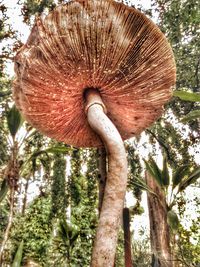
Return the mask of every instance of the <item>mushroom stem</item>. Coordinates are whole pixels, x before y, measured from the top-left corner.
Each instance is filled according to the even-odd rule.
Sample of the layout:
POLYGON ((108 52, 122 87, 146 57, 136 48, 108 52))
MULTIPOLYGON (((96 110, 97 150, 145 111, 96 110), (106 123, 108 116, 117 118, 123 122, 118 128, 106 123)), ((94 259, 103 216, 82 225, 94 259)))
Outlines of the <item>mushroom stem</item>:
POLYGON ((91 263, 91 267, 113 267, 115 256, 118 233, 123 207, 127 181, 127 164, 125 148, 121 137, 115 126, 105 114, 106 109, 103 103, 99 92, 94 89, 87 89, 85 94, 86 102, 86 112, 89 124, 94 131, 98 134, 106 147, 108 158, 108 171, 106 184, 103 202, 93 250, 91 263))

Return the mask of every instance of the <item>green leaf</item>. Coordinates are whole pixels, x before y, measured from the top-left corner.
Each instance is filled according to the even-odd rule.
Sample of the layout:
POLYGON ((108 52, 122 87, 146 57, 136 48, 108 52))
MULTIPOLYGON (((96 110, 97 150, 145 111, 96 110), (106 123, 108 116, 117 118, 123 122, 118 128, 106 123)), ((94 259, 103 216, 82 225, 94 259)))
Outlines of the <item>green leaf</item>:
POLYGON ((154 171, 152 167, 149 163, 148 161, 144 160, 146 168, 146 169, 151 176, 154 177, 155 175, 154 171))
POLYGON ((132 179, 130 183, 133 185, 134 185, 138 187, 142 190, 144 190, 152 194, 156 195, 146 183, 145 181, 135 176, 134 177, 133 181, 132 179))
POLYGON ((163 158, 163 164, 162 177, 163 185, 168 186, 169 186, 170 180, 168 167, 167 162, 167 158, 165 155, 163 158))
POLYGON ((185 123, 186 122, 200 118, 200 110, 194 110, 190 112, 185 116, 181 119, 181 122, 185 123))
POLYGON ((71 239, 70 240, 70 246, 74 246, 74 244, 77 239, 79 235, 79 232, 75 232, 74 234, 73 232, 73 235, 71 239))
POLYGON ((6 90, 8 91, 0 92, 0 97, 2 97, 7 96, 12 94, 12 91, 10 90, 6 90))
POLYGON ((65 153, 69 152, 70 148, 59 146, 61 147, 57 146, 55 147, 51 147, 46 149, 45 151, 48 153, 56 153, 67 154, 65 153))
POLYGON ((155 179, 160 186, 162 187, 163 185, 162 177, 162 173, 161 171, 152 157, 151 157, 149 161, 148 162, 145 160, 144 160, 146 167, 147 170, 152 177, 155 178, 155 179))
POLYGON ((200 102, 200 95, 199 93, 195 93, 183 91, 174 91, 173 94, 174 96, 178 97, 182 100, 186 101, 199 102, 200 102))
POLYGON ((179 220, 177 215, 173 210, 169 210, 171 211, 168 211, 167 216, 167 221, 170 227, 173 231, 177 231, 178 229, 179 224, 179 220))
POLYGON ((66 220, 61 220, 60 223, 60 234, 62 238, 64 241, 68 241, 70 246, 73 246, 74 242, 75 242, 79 235, 79 230, 77 226, 67 223, 66 220))
POLYGON ((7 122, 10 133, 12 136, 14 138, 17 132, 21 126, 23 121, 23 120, 20 113, 14 104, 13 106, 9 111, 7 115, 7 122))
POLYGON ((185 179, 181 182, 179 186, 179 190, 178 191, 180 192, 184 190, 185 188, 194 183, 195 183, 200 176, 200 167, 197 167, 189 176, 189 177, 185 179))
POLYGON ((6 179, 4 179, 1 185, 0 194, 0 204, 2 202, 6 195, 8 191, 9 187, 6 179))
POLYGON ((33 156, 32 154, 31 159, 33 158, 37 158, 39 156, 43 154, 46 154, 48 157, 48 153, 52 153, 52 154, 56 153, 65 154, 71 149, 65 147, 61 147, 57 146, 58 147, 50 147, 46 149, 37 151, 33 153, 33 156))
POLYGON ((11 267, 20 267, 21 265, 23 251, 24 241, 21 241, 19 246, 15 255, 14 260, 11 267))
POLYGON ((190 166, 188 165, 185 165, 178 167, 174 173, 173 174, 172 178, 173 188, 174 188, 181 182, 184 177, 184 176, 188 174, 190 170, 190 166))

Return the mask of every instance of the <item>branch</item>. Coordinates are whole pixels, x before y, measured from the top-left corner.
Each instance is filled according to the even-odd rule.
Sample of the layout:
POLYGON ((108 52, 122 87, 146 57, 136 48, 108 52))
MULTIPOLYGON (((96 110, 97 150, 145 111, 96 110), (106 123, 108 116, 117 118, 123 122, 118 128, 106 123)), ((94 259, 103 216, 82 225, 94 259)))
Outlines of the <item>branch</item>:
POLYGON ((200 56, 197 62, 195 73, 196 81, 197 90, 198 92, 199 84, 199 76, 198 76, 200 64, 200 56))

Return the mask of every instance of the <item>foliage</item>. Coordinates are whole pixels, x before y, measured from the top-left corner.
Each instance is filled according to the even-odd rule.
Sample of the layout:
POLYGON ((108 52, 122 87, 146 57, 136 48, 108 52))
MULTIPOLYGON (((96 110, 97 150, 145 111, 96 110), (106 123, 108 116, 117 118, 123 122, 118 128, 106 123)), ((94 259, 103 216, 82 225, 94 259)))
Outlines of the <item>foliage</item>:
POLYGON ((49 250, 48 255, 48 264, 49 266, 58 265, 62 267, 66 266, 74 266, 72 265, 73 253, 74 247, 77 246, 77 245, 80 240, 79 241, 79 236, 80 232, 78 227, 74 224, 68 222, 64 219, 57 221, 56 227, 54 227, 54 232, 56 229, 56 235, 53 236, 51 241, 49 250))
POLYGON ((71 216, 71 222, 79 226, 80 230, 79 241, 73 251, 74 255, 72 262, 72 266, 88 266, 90 262, 91 251, 97 222, 97 191, 96 185, 98 173, 96 157, 98 152, 94 151, 85 150, 87 151, 78 150, 78 151, 73 152, 73 156, 71 160, 71 168, 72 174, 70 183, 71 191, 71 205, 72 209, 71 216), (84 162, 88 157, 87 164, 87 170, 84 176, 80 169, 80 162, 84 162), (76 187, 74 182, 76 181, 76 187))
POLYGON ((183 117, 181 121, 184 123, 192 121, 190 120, 195 120, 200 118, 200 110, 192 110, 194 111, 190 111, 185 117, 184 115, 184 119, 183 117))
POLYGON ((24 263, 27 259, 32 258, 43 266, 45 266, 50 237, 51 237, 51 225, 49 221, 49 217, 51 209, 51 202, 49 196, 40 196, 36 198, 27 210, 24 217, 21 217, 20 214, 14 219, 14 223, 15 227, 12 230, 11 239, 12 237, 13 250, 19 242, 19 241, 24 240, 23 261, 24 263))
POLYGON ((118 242, 116 251, 115 262, 116 267, 124 267, 124 244, 123 235, 123 231, 121 228, 119 231, 118 238, 118 242))
POLYGON ((200 241, 199 243, 200 238, 199 227, 200 227, 199 222, 195 221, 193 221, 193 223, 190 229, 186 229, 180 225, 179 232, 177 243, 177 248, 178 246, 177 253, 177 257, 179 261, 183 263, 183 266, 198 266, 200 259, 199 251, 200 247, 200 241), (192 241, 192 236, 194 241, 196 242, 192 241))
POLYGON ((167 221, 170 226, 172 231, 177 231, 179 224, 179 220, 177 215, 173 210, 169 210, 167 214, 167 221))
POLYGON ((199 93, 195 93, 183 91, 174 91, 173 94, 174 96, 178 97, 182 100, 186 101, 199 102, 200 102, 200 95, 199 93))
POLYGON ((14 104, 13 106, 9 111, 7 115, 7 122, 10 134, 11 134, 13 138, 14 138, 18 131, 21 126, 22 122, 23 122, 22 117, 20 113, 14 104))
POLYGON ((198 31, 198 26, 200 22, 199 10, 200 6, 199 1, 177 1, 155 0, 154 3, 157 6, 159 14, 160 25, 162 29, 166 34, 169 39, 174 51, 176 60, 177 68, 177 84, 178 88, 184 87, 193 89, 195 92, 199 87, 199 47, 199 43, 200 37, 198 31))
POLYGON ((66 184, 65 180, 66 170, 66 161, 63 156, 62 154, 56 154, 54 159, 53 172, 52 182, 51 189, 52 206, 51 211, 51 218, 55 217, 60 218, 61 218, 65 217, 67 204, 66 184))
MULTIPOLYGON (((161 170, 157 165, 155 161, 151 158, 149 162, 145 162, 148 171, 155 180, 159 186, 160 190, 164 192, 166 197, 167 213, 167 222, 170 227, 171 233, 171 244, 174 250, 173 255, 174 259, 183 263, 183 266, 189 266, 191 255, 198 257, 196 251, 199 246, 193 245, 187 234, 187 242, 185 238, 185 233, 188 233, 186 229, 184 229, 180 222, 180 218, 181 212, 179 211, 179 216, 177 215, 177 211, 174 210, 175 206, 179 208, 184 207, 186 203, 184 201, 182 193, 185 189, 195 183, 200 176, 200 168, 188 165, 184 165, 177 168, 178 169, 173 170, 172 175, 169 175, 168 164, 167 166, 166 157, 163 157, 163 169, 161 170), (167 173, 169 183, 164 184, 165 177, 163 170, 167 173), (185 254, 182 245, 185 241, 185 248, 188 254, 185 254), (180 196, 183 201, 184 202, 180 202, 180 196), (178 241, 175 239, 178 238, 178 241)), ((197 222, 192 226, 196 227, 196 234, 200 233, 198 229, 197 222)), ((193 228, 193 231, 190 231, 190 237, 194 236, 195 232, 195 228, 193 228)), ((183 209, 182 214, 185 214, 183 209)))
POLYGON ((8 208, 8 204, 6 200, 4 200, 0 205, 0 242, 2 242, 4 230, 7 224, 8 218, 9 209, 8 208))
MULTIPOLYGON (((156 181, 162 190, 166 193, 170 188, 170 184, 172 189, 172 194, 175 199, 176 195, 186 189, 190 185, 195 183, 200 176, 200 167, 195 167, 194 165, 192 168, 190 164, 189 164, 181 166, 174 170, 173 171, 171 178, 169 174, 168 164, 165 156, 164 155, 163 160, 163 166, 162 170, 160 169, 153 158, 151 156, 149 161, 145 161, 146 168, 149 173, 156 181), (178 189, 177 190, 175 194, 174 189, 178 189)), ((169 209, 171 209, 175 204, 175 200, 170 199, 170 201, 168 204, 169 209)))
MULTIPOLYGON (((181 100, 195 102, 200 102, 200 94, 198 93, 194 93, 183 91, 175 91, 174 94, 174 96, 176 96, 180 98, 181 100)), ((192 120, 199 119, 200 117, 200 109, 196 109, 191 111, 180 120, 184 123, 189 122, 192 120)))
POLYGON ((22 256, 23 252, 24 241, 22 240, 19 245, 17 251, 15 255, 14 260, 12 264, 12 267, 20 267, 21 265, 22 256))
POLYGON ((143 182, 142 175, 142 168, 140 162, 140 158, 135 149, 131 145, 127 145, 128 157, 128 164, 129 168, 128 177, 128 188, 130 188, 134 195, 137 200, 135 205, 131 207, 130 211, 133 216, 138 214, 138 215, 142 214, 144 210, 140 204, 142 195, 142 190, 149 190, 149 189, 144 181, 143 182))
POLYGON ((51 11, 55 6, 55 1, 51 0, 32 0, 26 0, 24 1, 23 2, 22 13, 24 20, 25 23, 30 24, 30 22, 31 16, 36 15, 41 15, 42 12, 45 11, 46 8, 49 8, 51 11))
POLYGON ((1 202, 5 197, 7 193, 9 188, 8 185, 7 181, 8 180, 4 179, 1 184, 0 195, 0 204, 1 202))
MULTIPOLYGON (((9 39, 16 39, 15 32, 13 31, 11 26, 8 21, 9 19, 8 15, 7 14, 7 8, 5 4, 1 1, 0 4, 0 43, 4 43, 2 42, 5 41, 9 39)), ((4 81, 4 79, 1 79, 6 77, 4 70, 5 70, 5 59, 10 57, 11 50, 4 45, 2 45, 2 51, 0 57, 0 81, 4 81)), ((2 91, 3 83, 2 84, 0 87, 0 92, 2 91)), ((0 95, 1 97, 1 93, 0 95)))
POLYGON ((132 244, 133 252, 133 266, 142 267, 149 267, 151 262, 151 253, 149 239, 146 235, 145 237, 145 233, 141 233, 141 240, 134 241, 132 244))

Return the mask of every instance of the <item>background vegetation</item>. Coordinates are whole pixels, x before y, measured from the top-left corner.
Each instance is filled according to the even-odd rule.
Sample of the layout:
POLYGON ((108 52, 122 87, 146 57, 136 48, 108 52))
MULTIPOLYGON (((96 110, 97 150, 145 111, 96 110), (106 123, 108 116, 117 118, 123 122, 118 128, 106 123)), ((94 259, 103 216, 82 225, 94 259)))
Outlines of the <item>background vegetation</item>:
MULTIPOLYGON (((99 151, 92 149, 77 149, 51 140, 43 136, 26 123, 13 105, 11 94, 12 78, 7 72, 7 64, 12 61, 14 55, 22 44, 20 34, 10 25, 9 10, 6 1, 0 1, 0 38, 2 50, 0 57, 0 242, 1 246, 0 255, 0 266, 89 266, 92 245, 98 218, 98 184, 99 172, 98 167, 99 151)), ((131 231, 132 261, 134 266, 140 267, 155 266, 163 266, 159 259, 159 253, 155 252, 152 243, 158 242, 155 231, 150 228, 151 237, 147 228, 138 227, 135 223, 138 217, 142 215, 147 208, 144 199, 147 193, 148 201, 152 200, 153 205, 164 205, 169 238, 174 267, 179 266, 200 266, 200 234, 199 185, 199 179, 200 170, 197 164, 199 157, 200 140, 199 130, 200 53, 200 2, 193 0, 151 0, 151 8, 147 9, 142 5, 136 6, 155 20, 170 42, 175 56, 177 67, 177 82, 175 95, 166 107, 163 116, 140 136, 126 143, 129 165, 129 178, 128 191, 134 195, 133 203, 129 202, 132 226, 131 231), (154 185, 148 183, 148 174, 155 181, 154 185), (145 162, 144 153, 148 155, 145 162), (159 158, 163 158, 162 164, 159 158), (158 196, 161 200, 158 204, 158 196), (136 233, 139 238, 135 239, 136 233)), ((57 4, 65 1, 20 0, 17 5, 21 10, 23 22, 31 28, 35 17, 43 12, 53 9, 57 4)), ((121 229, 116 259, 116 266, 120 267, 124 266, 123 234, 121 229)), ((147 221, 159 218, 159 214, 153 215, 149 213, 150 218, 146 217, 147 221)))

